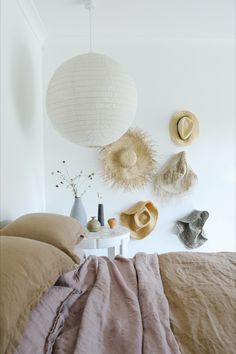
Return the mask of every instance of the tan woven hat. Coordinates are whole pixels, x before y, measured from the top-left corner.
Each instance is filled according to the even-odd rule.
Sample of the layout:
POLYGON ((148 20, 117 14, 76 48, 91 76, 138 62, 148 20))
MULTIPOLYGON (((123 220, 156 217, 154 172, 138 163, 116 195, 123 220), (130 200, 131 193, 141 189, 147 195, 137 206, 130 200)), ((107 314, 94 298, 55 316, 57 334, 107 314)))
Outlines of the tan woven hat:
POLYGON ((128 227, 131 231, 131 236, 136 239, 142 239, 146 237, 154 228, 156 224, 158 217, 158 210, 151 201, 140 201, 130 208, 120 214, 120 218, 122 225, 128 227))
POLYGON ((172 156, 161 170, 154 178, 154 188, 157 194, 161 197, 166 198, 176 196, 183 193, 187 192, 197 181, 197 175, 193 172, 186 159, 186 155, 184 151, 176 154, 172 156))
POLYGON ((191 144, 194 139, 198 136, 199 132, 199 123, 197 119, 194 114, 188 111, 180 111, 173 115, 172 119, 171 117, 169 128, 171 140, 178 145, 187 145, 191 144))
POLYGON ((119 140, 105 147, 101 150, 103 166, 103 173, 105 180, 113 186, 121 187, 127 190, 137 189, 143 187, 147 182, 151 180, 156 171, 155 151, 152 144, 145 133, 139 129, 130 129, 127 133, 122 136, 119 140))

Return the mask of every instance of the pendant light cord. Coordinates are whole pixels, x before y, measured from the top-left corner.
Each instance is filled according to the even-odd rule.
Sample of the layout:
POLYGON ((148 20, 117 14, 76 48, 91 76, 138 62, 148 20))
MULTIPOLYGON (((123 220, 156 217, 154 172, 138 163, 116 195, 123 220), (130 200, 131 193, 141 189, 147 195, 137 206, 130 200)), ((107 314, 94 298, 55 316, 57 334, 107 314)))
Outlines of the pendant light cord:
POLYGON ((93 51, 93 15, 92 10, 94 10, 96 6, 96 0, 80 0, 80 3, 84 4, 86 10, 87 9, 89 13, 89 35, 90 49, 90 53, 94 52, 93 51))
POLYGON ((92 10, 93 9, 89 8, 89 24, 90 40, 90 51, 92 54, 93 50, 93 29, 92 14, 92 10))

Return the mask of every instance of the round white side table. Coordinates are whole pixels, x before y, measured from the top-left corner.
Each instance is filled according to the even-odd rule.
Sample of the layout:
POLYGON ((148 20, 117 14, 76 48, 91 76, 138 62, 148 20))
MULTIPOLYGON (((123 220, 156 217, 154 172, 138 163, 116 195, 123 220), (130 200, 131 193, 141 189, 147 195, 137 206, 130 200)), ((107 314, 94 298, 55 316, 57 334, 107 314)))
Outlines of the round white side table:
POLYGON ((130 237, 130 231, 126 228, 122 226, 117 226, 111 230, 109 227, 103 227, 97 232, 92 232, 86 231, 86 237, 80 242, 78 246, 75 246, 74 252, 76 253, 76 248, 81 248, 86 250, 93 249, 108 249, 108 258, 113 258, 117 255, 120 255, 126 257, 128 256, 128 245, 130 237))

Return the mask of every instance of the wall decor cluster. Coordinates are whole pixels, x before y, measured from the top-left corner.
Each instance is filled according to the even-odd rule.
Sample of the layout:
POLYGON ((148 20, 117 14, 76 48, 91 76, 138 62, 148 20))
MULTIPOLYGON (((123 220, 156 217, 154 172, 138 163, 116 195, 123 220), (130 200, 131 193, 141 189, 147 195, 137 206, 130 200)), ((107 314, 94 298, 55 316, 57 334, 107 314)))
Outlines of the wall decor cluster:
POLYGON ((158 217, 158 211, 154 204, 150 201, 140 201, 127 210, 120 214, 120 218, 122 225, 129 228, 131 232, 131 236, 135 239, 139 240, 144 238, 152 232, 156 225, 158 217))
POLYGON ((170 136, 172 140, 175 144, 180 145, 182 146, 191 144, 196 138, 198 136, 199 132, 199 123, 195 115, 192 113, 188 111, 179 111, 172 116, 169 126, 170 136))
POLYGON ((155 152, 154 146, 146 134, 141 129, 129 129, 127 133, 122 136, 118 141, 101 149, 101 153, 103 169, 103 174, 106 181, 112 186, 120 187, 126 190, 138 189, 144 187, 148 181, 150 181, 157 168, 157 164, 155 158, 155 152))
POLYGON ((205 223, 209 216, 209 213, 206 211, 193 210, 192 212, 183 218, 177 221, 176 224, 178 231, 178 235, 180 239, 184 244, 187 248, 192 249, 199 247, 204 243, 207 241, 207 240, 203 227, 205 223))
POLYGON ((94 0, 80 0, 89 11, 90 25, 90 53, 77 56, 68 60, 57 69, 49 83, 46 102, 48 115, 55 129, 70 141, 76 144, 89 147, 99 147, 107 145, 117 140, 127 131, 134 119, 136 113, 137 103, 137 90, 134 81, 126 71, 124 67, 105 55, 92 52, 92 18, 91 13, 94 6, 94 0))
POLYGON ((157 195, 164 199, 174 197, 186 192, 192 187, 194 186, 197 181, 197 175, 193 172, 186 159, 186 153, 183 151, 173 155, 167 162, 157 175, 155 176, 153 181, 154 185, 154 189, 157 195))

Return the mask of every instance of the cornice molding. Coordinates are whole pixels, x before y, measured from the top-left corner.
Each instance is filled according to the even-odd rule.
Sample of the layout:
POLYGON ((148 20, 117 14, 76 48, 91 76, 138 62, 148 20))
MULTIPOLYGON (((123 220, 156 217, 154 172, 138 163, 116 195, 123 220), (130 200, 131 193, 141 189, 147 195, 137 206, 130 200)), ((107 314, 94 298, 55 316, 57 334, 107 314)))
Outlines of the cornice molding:
POLYGON ((36 37, 39 41, 42 46, 43 46, 46 39, 48 35, 46 28, 38 11, 33 1, 34 0, 17 0, 20 7, 25 17, 25 18, 36 37))

